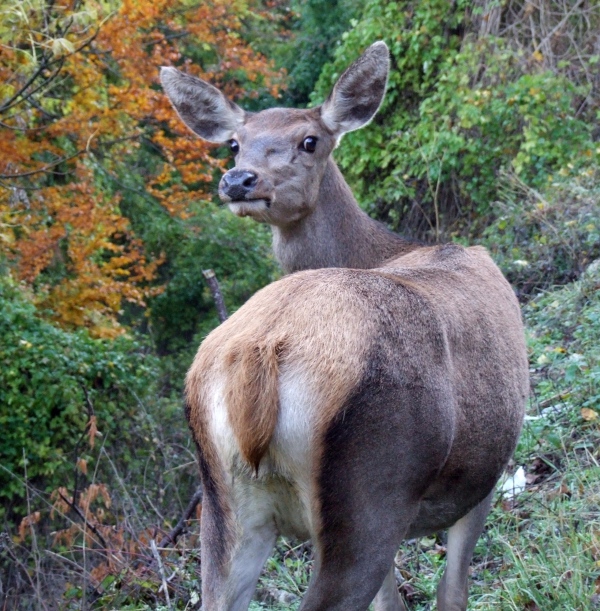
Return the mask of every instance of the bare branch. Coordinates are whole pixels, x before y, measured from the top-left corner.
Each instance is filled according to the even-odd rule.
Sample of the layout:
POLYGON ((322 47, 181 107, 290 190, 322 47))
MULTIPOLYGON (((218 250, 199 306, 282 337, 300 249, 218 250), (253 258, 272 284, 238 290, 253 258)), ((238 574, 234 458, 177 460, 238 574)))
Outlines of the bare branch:
POLYGON ((150 543, 151 543, 151 549, 154 557, 157 563, 162 582, 162 586, 161 587, 164 592, 166 602, 168 609, 171 609, 171 604, 166 576, 163 564, 154 539, 152 539, 150 543))
POLYGON ((87 148, 85 148, 78 151, 72 155, 60 159, 39 169, 30 171, 28 172, 12 174, 0 174, 0 179, 9 179, 22 178, 41 173, 45 172, 55 167, 76 157, 86 152, 87 148))
MULTIPOLYGON (((27 99, 51 82, 61 70, 65 60, 65 56, 50 61, 45 54, 38 67, 34 73, 19 90, 0 107, 0 113, 3 113, 27 99), (26 91, 40 75, 45 69, 50 67, 57 63, 60 64, 53 74, 49 77, 41 84, 32 91, 28 92, 26 91)), ((99 33, 99 27, 93 34, 69 55, 75 55, 91 44, 95 40, 99 33)))
POLYGON ((39 76, 48 65, 47 57, 43 56, 39 66, 37 69, 21 88, 21 89, 14 94, 11 98, 0 107, 0 113, 2 113, 9 109, 13 106, 13 102, 19 98, 23 93, 39 76))
POLYGON ((196 508, 201 501, 203 496, 202 489, 199 487, 192 497, 182 516, 176 525, 159 543, 158 547, 163 548, 170 544, 174 544, 185 529, 186 522, 190 519, 196 508))
POLYGON ((216 307, 220 322, 222 323, 228 318, 228 314, 216 275, 212 269, 207 269, 202 272, 211 291, 216 307))

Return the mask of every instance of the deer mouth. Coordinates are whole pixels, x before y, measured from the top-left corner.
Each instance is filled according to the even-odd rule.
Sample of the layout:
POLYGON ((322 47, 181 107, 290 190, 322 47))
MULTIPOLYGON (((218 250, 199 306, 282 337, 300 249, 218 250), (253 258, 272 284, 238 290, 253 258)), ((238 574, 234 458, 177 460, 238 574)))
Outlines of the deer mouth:
POLYGON ((253 216, 258 213, 263 212, 269 209, 271 205, 271 200, 268 198, 259 198, 255 199, 241 200, 227 202, 227 205, 232 213, 239 217, 249 216, 253 216))

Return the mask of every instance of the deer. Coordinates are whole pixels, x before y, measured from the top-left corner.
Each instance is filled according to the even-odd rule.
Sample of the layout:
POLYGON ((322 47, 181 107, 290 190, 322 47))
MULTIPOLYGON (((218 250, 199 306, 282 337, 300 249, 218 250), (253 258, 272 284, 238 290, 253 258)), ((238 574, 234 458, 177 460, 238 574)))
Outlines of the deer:
POLYGON ((373 601, 376 611, 406 611, 396 583, 394 558, 402 542, 448 529, 445 570, 437 589, 438 611, 467 610, 469 565, 490 508, 495 486, 513 453, 520 435, 529 388, 527 357, 519 305, 514 292, 484 248, 452 244, 426 245, 397 236, 361 210, 331 155, 343 134, 369 124, 383 100, 389 71, 389 52, 384 42, 374 43, 340 76, 323 105, 307 109, 274 108, 248 114, 212 85, 170 67, 161 69, 162 85, 183 122, 205 141, 230 144, 236 164, 220 178, 219 195, 234 213, 272 226, 274 253, 287 275, 260 290, 203 341, 185 378, 185 413, 196 447, 204 494, 200 526, 203 611, 241 611, 248 608, 264 564, 280 535, 313 541, 314 566, 300 611, 365 611, 373 601))

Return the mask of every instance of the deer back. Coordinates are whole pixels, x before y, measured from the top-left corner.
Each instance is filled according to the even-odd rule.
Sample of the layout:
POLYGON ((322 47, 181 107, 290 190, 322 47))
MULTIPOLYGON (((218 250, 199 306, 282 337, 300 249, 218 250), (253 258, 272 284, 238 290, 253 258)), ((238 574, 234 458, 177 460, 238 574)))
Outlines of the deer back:
MULTIPOLYGON (((233 434, 228 450, 230 461, 239 460, 258 474, 279 422, 281 380, 294 375, 314 398, 309 402, 315 413, 305 414, 311 426, 311 439, 319 439, 351 396, 377 368, 394 379, 396 385, 433 396, 429 413, 415 414, 406 435, 415 438, 436 436, 458 449, 446 465, 452 471, 466 468, 460 460, 472 461, 479 451, 498 457, 475 469, 486 483, 497 477, 513 449, 520 426, 527 377, 523 335, 518 304, 511 289, 483 249, 450 245, 417 250, 375 270, 317 270, 295 274, 264 288, 205 340, 188 374, 187 395, 191 406, 190 421, 193 433, 212 430, 205 396, 218 379, 225 417, 233 434), (505 428, 507 439, 500 439, 505 428)), ((411 410, 409 399, 405 405, 385 406, 371 417, 386 418, 386 410, 411 410)), ((442 450, 443 463, 451 454, 442 450)))

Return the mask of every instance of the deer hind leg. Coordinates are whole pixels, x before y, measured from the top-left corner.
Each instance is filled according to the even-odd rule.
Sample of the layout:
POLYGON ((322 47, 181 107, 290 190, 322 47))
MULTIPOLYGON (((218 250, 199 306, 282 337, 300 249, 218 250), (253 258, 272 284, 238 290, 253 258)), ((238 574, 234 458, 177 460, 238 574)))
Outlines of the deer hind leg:
MULTIPOLYGON (((403 494, 404 478, 398 476, 398 469, 384 469, 376 473, 369 461, 375 459, 376 449, 366 442, 364 453, 355 454, 352 459, 338 446, 327 450, 335 463, 341 462, 340 468, 321 477, 322 489, 318 521, 319 529, 313 540, 315 547, 315 566, 309 588, 300 607, 300 611, 366 611, 373 600, 377 598, 377 611, 399 611, 403 609, 390 577, 390 568, 399 545, 418 511, 418 500, 412 501, 403 494), (398 497, 395 493, 396 489, 402 493, 398 497)), ((390 445, 383 443, 380 447, 386 449, 390 445)))
MULTIPOLYGON (((396 549, 396 543, 390 544, 391 537, 371 537, 371 532, 364 538, 354 533, 353 538, 340 538, 336 543, 336 548, 331 554, 317 549, 315 568, 309 589, 302 602, 300 611, 366 611, 375 598, 377 611, 404 611, 396 590, 394 598, 388 577, 390 564, 396 549)), ((381 522, 382 531, 386 531, 386 524, 381 522)))
POLYGON ((399 498, 394 494, 393 489, 403 490, 402 478, 392 478, 390 471, 375 475, 354 468, 364 457, 359 455, 356 462, 347 462, 347 472, 337 474, 337 478, 345 480, 339 486, 335 486, 333 479, 329 480, 330 488, 321 503, 319 532, 313 539, 315 546, 315 566, 309 587, 300 607, 300 611, 366 611, 375 598, 378 611, 403 611, 390 568, 399 545, 418 512, 418 501, 411 501, 403 495, 399 498))
POLYGON ((231 485, 228 501, 230 511, 228 524, 222 524, 223 513, 216 502, 204 502, 202 517, 202 555, 203 611, 246 611, 254 593, 261 570, 276 541, 277 533, 272 514, 270 495, 256 486, 249 485, 237 478, 231 485))
POLYGON ((493 490, 485 499, 459 520, 449 529, 447 547, 447 565, 437 590, 437 607, 439 611, 463 611, 467 610, 468 588, 468 571, 476 543, 483 529, 485 521, 489 511, 493 494, 493 490))
POLYGON ((300 611, 365 611, 378 594, 379 608, 386 611, 401 609, 390 571, 396 551, 418 513, 424 488, 439 471, 446 457, 450 441, 451 429, 443 422, 443 417, 427 418, 427 414, 438 404, 424 387, 414 392, 403 383, 399 384, 374 362, 368 369, 369 377, 359 386, 324 432, 322 451, 315 474, 315 507, 318 514, 314 520, 315 569, 300 611), (422 414, 432 425, 418 435, 411 433, 422 414))
POLYGON ((394 569, 394 565, 393 563, 381 587, 374 600, 374 611, 406 611, 406 608, 400 596, 398 591, 394 569))
POLYGON ((274 524, 271 519, 271 524, 265 523, 254 523, 248 522, 242 526, 243 532, 239 545, 232 557, 226 590, 227 594, 227 601, 225 605, 220 607, 219 611, 246 611, 254 594, 261 571, 274 546, 277 535, 274 524))

